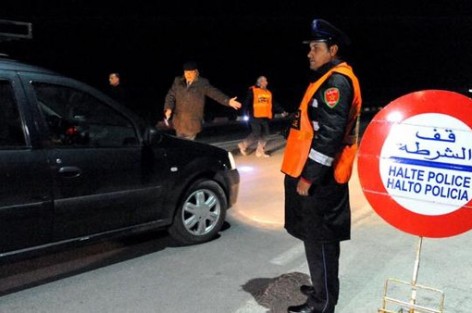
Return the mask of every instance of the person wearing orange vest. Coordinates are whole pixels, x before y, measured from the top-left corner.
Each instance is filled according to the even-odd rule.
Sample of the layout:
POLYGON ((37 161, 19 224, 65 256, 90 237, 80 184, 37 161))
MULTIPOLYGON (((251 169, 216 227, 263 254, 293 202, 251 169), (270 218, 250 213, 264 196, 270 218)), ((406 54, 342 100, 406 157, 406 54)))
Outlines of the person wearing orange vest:
POLYGON ((361 103, 360 85, 351 67, 340 59, 340 53, 350 44, 350 40, 346 34, 325 20, 314 19, 311 26, 312 38, 306 42, 309 46, 308 59, 313 76, 290 127, 284 154, 281 170, 285 175, 285 228, 289 234, 303 241, 312 284, 312 286, 304 285, 300 288, 302 293, 308 296, 305 303, 289 307, 287 312, 298 313, 334 313, 339 295, 339 268, 340 242, 350 239, 351 219, 348 184, 357 147, 357 134, 361 103))
POLYGON ((244 103, 244 107, 250 122, 251 133, 241 142, 238 145, 240 152, 244 156, 248 155, 248 148, 257 141, 256 157, 269 157, 270 155, 266 153, 265 148, 267 141, 267 137, 270 133, 269 122, 273 117, 273 113, 281 113, 286 116, 286 113, 282 106, 273 100, 272 92, 267 88, 268 84, 268 79, 264 76, 259 76, 255 85, 250 87, 244 103))

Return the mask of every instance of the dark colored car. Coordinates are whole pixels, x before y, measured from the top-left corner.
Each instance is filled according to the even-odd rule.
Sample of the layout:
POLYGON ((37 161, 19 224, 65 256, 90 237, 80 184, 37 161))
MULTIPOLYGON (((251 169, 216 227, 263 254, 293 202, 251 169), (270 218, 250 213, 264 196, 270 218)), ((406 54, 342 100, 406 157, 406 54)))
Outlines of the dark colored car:
POLYGON ((0 62, 0 258, 28 251, 90 239, 165 227, 173 237, 182 244, 195 244, 210 240, 220 231, 225 220, 226 212, 237 200, 240 177, 230 152, 213 146, 197 142, 178 139, 146 125, 140 118, 99 91, 83 83, 42 68, 3 58, 0 62))

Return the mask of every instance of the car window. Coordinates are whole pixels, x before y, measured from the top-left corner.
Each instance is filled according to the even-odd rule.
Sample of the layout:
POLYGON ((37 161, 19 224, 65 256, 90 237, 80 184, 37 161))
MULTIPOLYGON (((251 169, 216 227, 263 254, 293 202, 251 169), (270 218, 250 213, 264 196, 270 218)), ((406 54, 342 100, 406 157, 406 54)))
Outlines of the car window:
POLYGON ((135 129, 129 119, 105 103, 87 93, 68 87, 44 83, 33 83, 33 85, 40 110, 50 130, 50 139, 55 145, 73 147, 82 147, 86 146, 95 147, 117 147, 133 145, 137 145, 138 141, 135 129))
POLYGON ((13 94, 13 90, 10 82, 5 80, 0 80, 0 149, 14 149, 20 147, 25 147, 26 143, 23 128, 17 104, 13 94))

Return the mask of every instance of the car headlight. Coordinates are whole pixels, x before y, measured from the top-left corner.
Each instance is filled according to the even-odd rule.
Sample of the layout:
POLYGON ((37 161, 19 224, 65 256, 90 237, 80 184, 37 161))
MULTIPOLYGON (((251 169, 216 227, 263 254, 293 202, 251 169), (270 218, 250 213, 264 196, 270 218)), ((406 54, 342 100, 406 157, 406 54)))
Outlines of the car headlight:
POLYGON ((230 152, 228 152, 228 158, 230 162, 230 169, 236 169, 236 164, 232 153, 230 152))

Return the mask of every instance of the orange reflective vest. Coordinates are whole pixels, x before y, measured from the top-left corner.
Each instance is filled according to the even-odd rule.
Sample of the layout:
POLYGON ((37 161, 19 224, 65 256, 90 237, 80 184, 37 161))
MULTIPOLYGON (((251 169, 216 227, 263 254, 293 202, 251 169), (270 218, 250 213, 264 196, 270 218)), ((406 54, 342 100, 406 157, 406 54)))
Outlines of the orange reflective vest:
POLYGON ((253 116, 257 118, 267 118, 272 119, 272 93, 268 90, 254 86, 250 88, 252 88, 253 94, 253 116))
POLYGON ((348 76, 352 82, 354 91, 353 102, 349 114, 348 122, 343 142, 345 147, 335 158, 333 165, 335 168, 335 178, 338 183, 346 183, 349 179, 352 172, 352 168, 355 154, 357 151, 357 127, 354 132, 354 137, 352 134, 353 128, 357 123, 359 116, 362 102, 359 83, 351 68, 347 63, 343 62, 334 67, 326 73, 319 79, 309 85, 302 100, 298 111, 291 126, 286 145, 282 165, 281 171, 286 174, 293 177, 299 177, 303 169, 309 154, 314 134, 314 130, 308 115, 308 105, 316 92, 319 88, 333 72, 339 73, 348 76))

